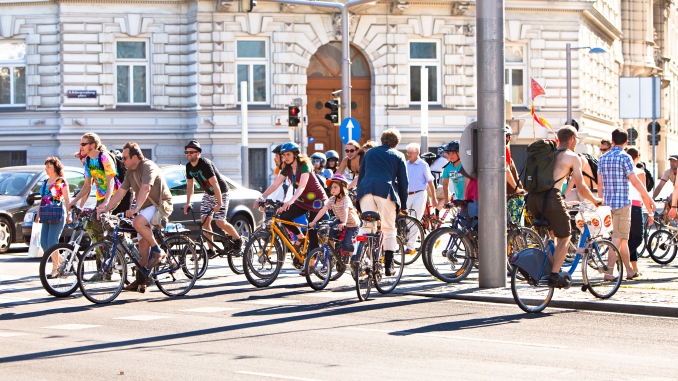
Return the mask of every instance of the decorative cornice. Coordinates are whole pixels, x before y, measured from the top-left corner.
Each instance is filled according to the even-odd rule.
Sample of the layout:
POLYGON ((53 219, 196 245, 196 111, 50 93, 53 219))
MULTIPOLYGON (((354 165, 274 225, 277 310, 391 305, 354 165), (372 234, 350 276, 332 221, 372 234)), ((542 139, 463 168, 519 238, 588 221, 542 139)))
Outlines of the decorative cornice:
POLYGON ((391 1, 389 7, 389 13, 392 14, 401 15, 409 6, 409 2, 393 1, 391 1))
POLYGON ((453 2, 452 6, 451 14, 454 16, 460 16, 462 15, 469 9, 471 4, 468 2, 453 2))

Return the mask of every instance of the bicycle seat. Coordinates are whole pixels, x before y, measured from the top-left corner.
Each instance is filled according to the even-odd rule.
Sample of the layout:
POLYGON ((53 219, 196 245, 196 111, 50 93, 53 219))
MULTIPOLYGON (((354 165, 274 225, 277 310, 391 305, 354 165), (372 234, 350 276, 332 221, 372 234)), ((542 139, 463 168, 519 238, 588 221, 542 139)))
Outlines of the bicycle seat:
POLYGON ((368 222, 375 221, 380 221, 380 217, 379 213, 373 211, 370 211, 366 212, 362 212, 360 216, 361 220, 368 222))
POLYGON ((547 220, 543 219, 533 219, 532 222, 532 226, 537 227, 549 227, 549 223, 547 220))

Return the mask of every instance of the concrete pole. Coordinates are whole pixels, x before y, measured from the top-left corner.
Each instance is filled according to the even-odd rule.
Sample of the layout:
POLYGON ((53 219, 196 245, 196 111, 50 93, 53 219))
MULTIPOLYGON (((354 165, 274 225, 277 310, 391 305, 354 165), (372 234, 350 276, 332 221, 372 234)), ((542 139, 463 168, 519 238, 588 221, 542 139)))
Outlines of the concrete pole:
MULTIPOLYGON (((342 101, 340 105, 343 109, 341 114, 342 118, 351 118, 351 96, 350 77, 351 71, 349 31, 349 14, 348 10, 345 6, 341 11, 342 19, 342 23, 341 27, 342 33, 342 93, 341 97, 342 101)), ((352 138, 352 133, 349 131, 349 138, 352 138)))
POLYGON ((421 89, 421 153, 428 152, 428 129, 429 125, 428 110, 428 68, 422 66, 421 71, 420 87, 421 89))
POLYGON ((653 162, 652 171, 653 179, 657 179, 656 175, 657 165, 656 149, 657 143, 656 118, 662 116, 656 114, 656 107, 658 99, 656 99, 656 95, 658 84, 656 78, 657 77, 653 77, 652 82, 652 142, 652 164, 653 162))
POLYGON ((566 111, 566 125, 570 125, 572 120, 572 87, 571 80, 572 82, 571 63, 571 44, 567 42, 566 47, 566 98, 567 102, 566 111))
POLYGON ((241 176, 242 180, 241 182, 244 187, 249 187, 249 162, 248 139, 248 81, 241 81, 241 126, 242 124, 241 133, 241 176))
POLYGON ((504 0, 480 0, 476 4, 477 48, 478 54, 477 58, 478 72, 477 80, 478 130, 479 153, 478 158, 479 190, 479 245, 478 256, 480 264, 479 277, 479 287, 484 288, 506 287, 506 225, 505 174, 505 139, 504 135, 505 115, 504 74, 504 0))

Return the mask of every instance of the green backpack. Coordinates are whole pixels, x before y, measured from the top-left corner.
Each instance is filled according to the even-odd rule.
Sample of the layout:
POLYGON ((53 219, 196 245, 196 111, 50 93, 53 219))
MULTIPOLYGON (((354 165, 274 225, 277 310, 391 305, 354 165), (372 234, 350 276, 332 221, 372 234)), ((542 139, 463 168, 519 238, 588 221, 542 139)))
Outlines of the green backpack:
POLYGON ((529 192, 538 193, 545 192, 553 188, 556 182, 553 177, 555 162, 556 144, 553 140, 540 139, 529 145, 527 149, 527 155, 525 171, 525 189, 529 192))

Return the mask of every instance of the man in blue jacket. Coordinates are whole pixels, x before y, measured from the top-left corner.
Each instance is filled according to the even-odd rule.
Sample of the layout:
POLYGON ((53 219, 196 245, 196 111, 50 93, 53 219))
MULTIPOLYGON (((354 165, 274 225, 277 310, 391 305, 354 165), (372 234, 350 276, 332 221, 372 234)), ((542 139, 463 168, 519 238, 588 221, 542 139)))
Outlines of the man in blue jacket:
MULTIPOLYGON (((398 213, 406 208, 408 193, 408 182, 406 162, 403 154, 395 149, 401 139, 399 131, 395 129, 386 129, 381 136, 381 146, 369 150, 364 156, 359 169, 357 197, 361 212, 375 211, 380 214, 382 231, 384 236, 383 242, 385 257, 385 272, 388 277, 392 274, 392 262, 394 251, 398 250, 396 223, 396 217, 398 213)), ((361 229, 361 234, 370 233, 361 229)))

